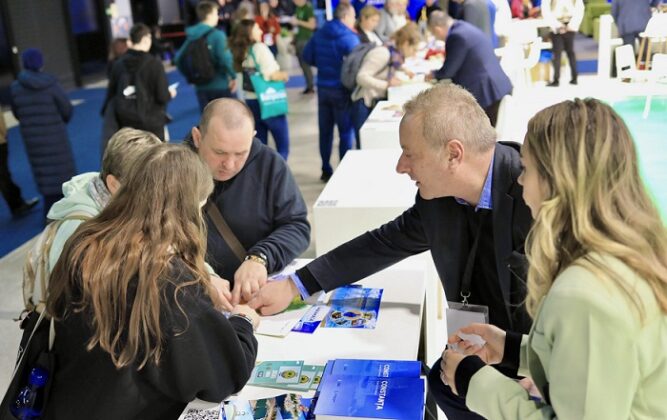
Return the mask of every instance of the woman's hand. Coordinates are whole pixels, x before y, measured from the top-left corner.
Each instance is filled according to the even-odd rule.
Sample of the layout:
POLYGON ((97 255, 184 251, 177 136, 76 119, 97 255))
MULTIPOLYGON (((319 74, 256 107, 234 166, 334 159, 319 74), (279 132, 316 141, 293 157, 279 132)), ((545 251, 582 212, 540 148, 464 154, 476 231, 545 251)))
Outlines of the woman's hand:
POLYGON ((456 349, 466 355, 477 355, 487 364, 496 364, 501 362, 504 354, 506 332, 495 326, 488 324, 473 323, 461 329, 449 337, 448 342, 451 346, 456 346, 456 349), (486 343, 481 346, 461 337, 467 334, 472 334, 480 336, 486 343))
POLYGON ((281 71, 276 71, 271 75, 270 79, 274 81, 280 81, 287 82, 289 78, 289 76, 287 72, 281 71))
POLYGON ((455 382, 455 376, 456 370, 461 361, 467 356, 450 349, 445 349, 442 354, 442 358, 440 366, 441 370, 440 378, 445 385, 449 386, 454 394, 458 395, 455 382))
POLYGON ((256 330, 258 326, 260 321, 260 317, 255 310, 251 308, 245 304, 240 304, 233 307, 232 315, 237 314, 243 315, 251 320, 253 326, 253 330, 256 330))

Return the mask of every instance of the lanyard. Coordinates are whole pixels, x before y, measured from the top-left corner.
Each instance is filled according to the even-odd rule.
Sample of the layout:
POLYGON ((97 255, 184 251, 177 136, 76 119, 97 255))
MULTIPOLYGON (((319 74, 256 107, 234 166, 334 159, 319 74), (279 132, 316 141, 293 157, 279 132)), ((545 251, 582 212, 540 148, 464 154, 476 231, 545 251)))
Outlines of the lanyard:
POLYGON ((467 299, 470 295, 470 288, 472 280, 472 274, 481 235, 482 228, 487 217, 488 211, 485 209, 480 209, 479 224, 477 228, 473 244, 471 248, 468 256, 462 281, 460 294, 463 299, 462 304, 467 305, 468 303, 467 299))

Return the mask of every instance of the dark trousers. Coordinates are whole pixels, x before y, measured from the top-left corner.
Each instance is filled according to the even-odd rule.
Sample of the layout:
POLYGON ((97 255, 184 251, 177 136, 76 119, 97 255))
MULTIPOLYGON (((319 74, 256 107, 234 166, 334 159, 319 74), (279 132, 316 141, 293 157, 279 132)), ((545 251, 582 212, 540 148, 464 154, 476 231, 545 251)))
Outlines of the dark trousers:
POLYGON ((560 78, 561 58, 562 52, 565 51, 567 55, 571 71, 571 81, 577 81, 577 66, 574 48, 574 44, 575 32, 570 31, 562 34, 554 33, 551 34, 551 38, 553 47, 553 56, 554 76, 553 81, 558 82, 560 78))
POLYGON ((211 101, 215 99, 222 98, 233 98, 234 96, 229 89, 212 89, 210 90, 196 90, 196 94, 200 109, 200 112, 202 112, 207 104, 211 101))
POLYGON ((20 189, 13 181, 8 167, 8 144, 0 144, 0 189, 5 200, 12 213, 13 213, 24 204, 20 189))
POLYGON ((488 117, 493 127, 496 127, 499 108, 499 107, 501 100, 498 100, 493 103, 484 109, 484 110, 488 117))
POLYGON ((354 128, 354 130, 356 141, 356 149, 360 149, 361 147, 360 129, 372 111, 373 107, 367 107, 365 104, 363 99, 360 99, 353 103, 352 108, 352 112, 351 117, 354 128))
POLYGON ((445 385, 440 378, 441 371, 440 367, 441 359, 438 359, 432 367, 428 376, 428 387, 429 393, 433 398, 438 406, 446 415, 448 420, 480 420, 485 418, 469 410, 465 404, 465 399, 456 395, 451 391, 450 387, 445 385))
POLYGON ((352 148, 354 135, 354 128, 351 121, 351 104, 349 92, 342 88, 338 88, 318 87, 318 112, 319 134, 319 145, 322 162, 322 172, 328 174, 334 173, 330 161, 333 146, 334 124, 338 129, 340 139, 339 144, 339 156, 341 161, 347 151, 352 148))
POLYGON ((268 132, 270 132, 276 144, 276 150, 286 161, 289 153, 289 137, 288 124, 286 115, 277 116, 262 120, 258 100, 254 99, 246 99, 246 103, 251 110, 255 120, 255 127, 257 132, 256 136, 262 143, 267 144, 268 138, 268 132))
POLYGON ((296 54, 298 59, 299 64, 303 72, 306 84, 306 89, 313 89, 313 75, 312 70, 310 65, 304 61, 303 56, 303 51, 308 40, 296 40, 295 43, 296 54))

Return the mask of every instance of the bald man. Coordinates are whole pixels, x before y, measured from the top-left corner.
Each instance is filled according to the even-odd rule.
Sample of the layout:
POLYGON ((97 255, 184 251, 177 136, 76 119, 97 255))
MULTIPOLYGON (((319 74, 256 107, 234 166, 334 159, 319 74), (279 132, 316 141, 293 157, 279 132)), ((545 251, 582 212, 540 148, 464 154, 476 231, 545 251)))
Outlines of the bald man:
POLYGON ((214 191, 209 200, 219 211, 243 248, 244 254, 239 257, 217 228, 211 217, 211 212, 207 210, 208 237, 207 252, 207 261, 218 275, 231 283, 233 302, 248 300, 267 280, 267 274, 281 270, 308 248, 310 237, 310 226, 307 220, 307 209, 302 196, 286 163, 275 151, 264 145, 255 136, 255 122, 251 111, 244 103, 235 99, 224 98, 211 101, 203 111, 199 126, 192 129, 191 138, 185 140, 209 166, 215 183, 214 191))

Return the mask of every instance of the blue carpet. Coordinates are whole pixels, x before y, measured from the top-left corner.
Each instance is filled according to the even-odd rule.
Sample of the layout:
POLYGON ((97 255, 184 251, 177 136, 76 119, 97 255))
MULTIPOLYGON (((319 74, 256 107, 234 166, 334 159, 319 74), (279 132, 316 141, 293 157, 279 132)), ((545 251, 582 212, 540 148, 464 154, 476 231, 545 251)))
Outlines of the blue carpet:
MULTIPOLYGON (((74 154, 77 172, 100 171, 100 147, 101 121, 100 112, 106 89, 80 89, 68 93, 72 100, 83 100, 83 103, 75 107, 73 117, 68 126, 68 131, 74 154)), ((4 201, 0 199, 0 258, 31 238, 43 229, 43 220, 41 203, 27 216, 16 219, 12 218, 9 209, 4 201)), ((168 126, 172 141, 180 141, 199 120, 199 110, 194 90, 182 77, 179 72, 172 72, 168 75, 169 83, 180 82, 177 97, 169 103, 168 111, 174 119, 168 126)), ((38 195, 36 187, 18 127, 14 127, 8 131, 9 154, 9 165, 13 180, 21 189, 23 197, 27 199, 38 195)))

